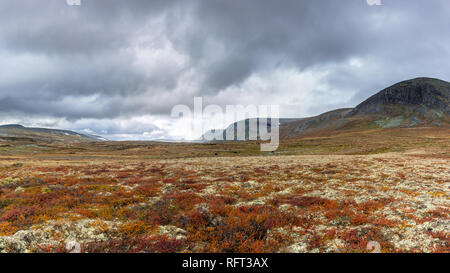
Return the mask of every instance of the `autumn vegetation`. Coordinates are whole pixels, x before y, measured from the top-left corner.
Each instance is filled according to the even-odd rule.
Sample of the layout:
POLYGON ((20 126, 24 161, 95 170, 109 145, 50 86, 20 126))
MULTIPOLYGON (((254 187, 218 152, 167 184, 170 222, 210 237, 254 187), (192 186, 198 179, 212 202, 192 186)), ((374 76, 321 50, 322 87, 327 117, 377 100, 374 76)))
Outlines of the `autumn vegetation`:
POLYGON ((74 240, 80 243, 82 252, 347 252, 367 252, 367 243, 374 240, 380 244, 382 252, 450 252, 450 191, 450 130, 426 129, 397 129, 374 132, 347 132, 330 136, 321 135, 283 141, 279 150, 273 153, 260 153, 258 143, 171 144, 151 142, 107 142, 70 144, 0 143, 0 252, 65 252, 67 241, 74 240))

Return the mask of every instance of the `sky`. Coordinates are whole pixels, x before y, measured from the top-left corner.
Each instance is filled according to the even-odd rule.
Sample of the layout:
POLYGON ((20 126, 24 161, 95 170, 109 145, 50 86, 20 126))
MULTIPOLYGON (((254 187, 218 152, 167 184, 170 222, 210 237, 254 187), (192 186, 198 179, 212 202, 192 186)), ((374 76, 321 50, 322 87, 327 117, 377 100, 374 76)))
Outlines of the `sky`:
MULTIPOLYGON (((28 126, 68 129, 103 136, 111 140, 194 139, 198 137, 184 121, 170 116, 174 105, 186 105, 193 109, 194 97, 201 97, 204 105, 279 105, 280 117, 288 118, 313 116, 336 108, 353 107, 382 89, 400 81, 418 77, 432 77, 450 81, 450 6, 447 0, 380 0, 381 5, 373 5, 373 0, 240 0, 80 0, 80 5, 69 5, 67 0, 0 0, 0 124, 17 123, 28 126)), ((205 116, 210 127, 225 127, 220 120, 205 116)))

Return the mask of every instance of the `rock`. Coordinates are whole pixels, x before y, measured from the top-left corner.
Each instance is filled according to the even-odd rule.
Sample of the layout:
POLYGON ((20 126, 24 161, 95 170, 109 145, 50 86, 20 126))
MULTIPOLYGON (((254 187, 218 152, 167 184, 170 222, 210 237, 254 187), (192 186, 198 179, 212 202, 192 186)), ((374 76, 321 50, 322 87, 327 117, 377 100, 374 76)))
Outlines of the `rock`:
POLYGON ((21 193, 25 191, 25 189, 19 186, 19 187, 16 188, 14 192, 17 193, 21 193))
POLYGON ((360 104, 351 111, 348 116, 362 115, 387 112, 385 110, 392 110, 390 105, 409 105, 425 107, 445 113, 450 114, 449 97, 450 99, 450 83, 436 79, 426 78, 418 78, 398 83, 381 91, 360 104))
POLYGON ((184 230, 175 226, 169 225, 165 225, 167 226, 159 226, 157 234, 162 235, 166 235, 166 236, 174 238, 178 240, 186 239, 186 234, 188 233, 184 230))
POLYGON ((299 242, 299 243, 294 244, 286 248, 286 252, 291 253, 307 253, 308 251, 308 246, 307 244, 303 242, 299 242))
MULTIPOLYGON (((105 241, 113 238, 117 227, 121 223, 108 221, 102 221, 102 225, 109 227, 106 232, 101 226, 97 225, 98 221, 90 219, 82 219, 84 220, 72 221, 52 220, 45 223, 45 224, 33 226, 27 230, 21 230, 10 236, 0 236, 0 253, 11 252, 16 252, 20 253, 27 252, 40 252, 39 246, 57 246, 63 244, 65 247, 68 242, 74 242, 78 244, 71 244, 74 246, 80 245, 84 243, 96 241, 105 241)), ((179 233, 179 230, 174 233, 179 233)), ((70 251, 75 250, 71 248, 70 251)))

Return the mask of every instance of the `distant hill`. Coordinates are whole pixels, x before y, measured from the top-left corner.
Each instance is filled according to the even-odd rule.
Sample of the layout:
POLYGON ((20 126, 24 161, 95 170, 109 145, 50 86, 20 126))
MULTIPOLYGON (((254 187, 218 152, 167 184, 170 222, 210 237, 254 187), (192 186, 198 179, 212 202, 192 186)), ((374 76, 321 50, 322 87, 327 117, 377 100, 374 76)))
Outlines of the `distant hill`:
POLYGON ((280 125, 280 138, 286 138, 302 134, 306 132, 324 130, 334 130, 342 127, 347 124, 345 117, 351 112, 352 108, 344 108, 327 112, 317 116, 306 118, 296 121, 280 125))
MULTIPOLYGON (((215 136, 220 136, 224 139, 230 140, 226 138, 226 134, 227 130, 230 130, 234 126, 234 136, 233 141, 242 140, 237 137, 238 126, 244 127, 245 135, 245 140, 249 140, 250 134, 258 136, 257 137, 259 140, 259 129, 258 118, 254 118, 252 119, 247 119, 236 122, 230 125, 224 129, 214 129, 208 131, 202 135, 201 140, 205 141, 209 140, 214 139, 215 136), (250 121, 256 121, 256 130, 251 130, 250 125, 250 121)), ((302 119, 288 118, 279 118, 279 125, 280 125, 296 121, 302 119)), ((270 128, 271 124, 271 119, 267 119, 267 127, 270 128)))
POLYGON ((87 134, 82 134, 75 132, 67 130, 63 130, 42 128, 35 128, 25 127, 21 125, 17 124, 10 124, 6 125, 0 125, 0 140, 7 141, 14 141, 37 142, 45 142, 49 143, 58 142, 80 142, 99 141, 103 141, 107 139, 101 137, 87 134))
MULTIPOLYGON (((450 128, 450 83, 442 80, 429 78, 417 78, 398 83, 380 91, 363 102, 354 108, 339 109, 324 113, 314 117, 294 119, 280 119, 280 138, 287 138, 299 136, 307 134, 324 133, 329 133, 336 130, 363 129, 374 128, 399 128, 422 127, 443 127, 450 128)), ((246 137, 248 134, 248 120, 235 123, 229 126, 235 126, 239 123, 246 122, 246 137)), ((208 131, 209 134, 214 131, 208 131)))

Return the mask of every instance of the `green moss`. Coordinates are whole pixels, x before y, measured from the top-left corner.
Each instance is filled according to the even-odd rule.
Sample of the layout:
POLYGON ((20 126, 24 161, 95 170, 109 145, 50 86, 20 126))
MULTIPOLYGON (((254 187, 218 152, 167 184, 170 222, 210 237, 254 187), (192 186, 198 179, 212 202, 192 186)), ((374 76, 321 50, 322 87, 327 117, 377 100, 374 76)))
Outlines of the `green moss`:
POLYGON ((47 187, 43 187, 42 189, 41 187, 41 192, 44 193, 50 193, 51 191, 51 189, 47 187))

